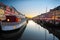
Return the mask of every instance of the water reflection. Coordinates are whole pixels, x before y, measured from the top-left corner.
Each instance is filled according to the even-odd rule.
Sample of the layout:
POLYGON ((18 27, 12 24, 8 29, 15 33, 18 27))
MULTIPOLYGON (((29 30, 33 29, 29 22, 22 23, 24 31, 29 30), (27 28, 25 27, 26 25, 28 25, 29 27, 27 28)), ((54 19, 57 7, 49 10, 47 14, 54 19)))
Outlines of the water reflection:
POLYGON ((0 35, 0 40, 58 40, 58 38, 60 38, 59 34, 60 36, 60 31, 58 29, 49 27, 45 25, 41 24, 38 24, 31 20, 29 20, 27 25, 22 27, 19 31, 12 32, 10 33, 11 32, 7 33, 2 33, 2 36, 0 33, 1 37, 0 35), (41 26, 40 27, 40 25, 41 25, 41 26))
MULTIPOLYGON (((55 27, 49 24, 46 23, 41 23, 41 22, 35 21, 38 24, 41 25, 42 27, 48 30, 49 34, 53 34, 53 40, 56 40, 56 36, 60 40, 60 29, 58 27, 55 27)), ((45 32, 47 32, 45 31, 45 32)), ((46 34, 46 33, 45 34, 46 34)))
POLYGON ((17 39, 21 38, 22 35, 26 27, 26 25, 23 26, 19 29, 13 31, 5 32, 1 32, 0 35, 0 40, 19 40, 17 39))
MULTIPOLYGON (((33 21, 31 20, 29 20, 26 28, 21 38, 21 40, 58 40, 58 38, 52 34, 50 34, 48 30, 44 28, 42 27, 44 26, 41 26, 33 21)), ((19 38, 19 40, 20 40, 20 39, 19 38)))

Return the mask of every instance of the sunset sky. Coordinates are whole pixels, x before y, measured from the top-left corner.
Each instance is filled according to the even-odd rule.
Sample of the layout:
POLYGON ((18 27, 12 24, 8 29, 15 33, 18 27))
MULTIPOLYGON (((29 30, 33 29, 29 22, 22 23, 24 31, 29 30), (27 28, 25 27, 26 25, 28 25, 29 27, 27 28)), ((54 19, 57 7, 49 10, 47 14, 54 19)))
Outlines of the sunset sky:
POLYGON ((4 3, 5 4, 10 6, 14 6, 18 11, 27 16, 32 17, 39 15, 46 12, 46 7, 48 12, 49 10, 54 8, 55 7, 59 6, 60 4, 60 0, 0 0, 0 2, 4 3))

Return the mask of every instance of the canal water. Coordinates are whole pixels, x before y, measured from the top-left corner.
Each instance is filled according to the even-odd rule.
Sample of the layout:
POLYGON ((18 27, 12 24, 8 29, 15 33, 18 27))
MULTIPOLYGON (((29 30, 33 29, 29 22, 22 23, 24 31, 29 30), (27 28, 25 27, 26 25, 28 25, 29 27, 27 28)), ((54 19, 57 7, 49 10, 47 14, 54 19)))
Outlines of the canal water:
POLYGON ((20 28, 20 30, 13 32, 6 33, 4 34, 5 33, 1 34, 0 33, 1 37, 0 35, 0 40, 59 40, 60 36, 59 37, 60 31, 58 30, 54 32, 55 29, 48 28, 41 26, 33 21, 34 20, 29 20, 27 25, 24 27, 20 28), (57 31, 58 31, 58 32, 57 33, 57 31), (56 37, 56 35, 57 35, 57 36, 56 37), (3 36, 3 37, 2 38, 2 36, 3 36), (10 39, 10 37, 11 37, 11 38, 10 39))
POLYGON ((20 39, 17 40, 58 40, 58 38, 54 35, 51 33, 49 33, 49 31, 43 27, 31 20, 29 20, 25 30, 20 39))

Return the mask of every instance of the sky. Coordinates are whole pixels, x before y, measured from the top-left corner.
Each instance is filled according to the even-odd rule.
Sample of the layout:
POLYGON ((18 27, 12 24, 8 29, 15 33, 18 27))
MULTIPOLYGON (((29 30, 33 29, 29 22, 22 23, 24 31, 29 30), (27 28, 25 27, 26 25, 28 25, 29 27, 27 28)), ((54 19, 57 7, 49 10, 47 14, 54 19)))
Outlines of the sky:
POLYGON ((33 17, 44 13, 46 12, 46 8, 47 9, 47 13, 50 9, 52 9, 60 5, 60 0, 0 0, 0 2, 1 2, 7 5, 15 7, 18 11, 27 16, 33 17))

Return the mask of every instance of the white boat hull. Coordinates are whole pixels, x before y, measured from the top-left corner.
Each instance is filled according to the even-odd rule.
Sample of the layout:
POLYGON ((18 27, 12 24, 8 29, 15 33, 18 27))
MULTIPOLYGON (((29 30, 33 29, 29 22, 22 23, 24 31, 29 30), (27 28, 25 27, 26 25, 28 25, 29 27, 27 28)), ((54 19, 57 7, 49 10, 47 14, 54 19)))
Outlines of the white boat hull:
POLYGON ((12 25, 7 24, 9 25, 2 25, 1 28, 2 31, 7 31, 14 30, 18 29, 27 23, 26 20, 20 23, 15 24, 15 23, 12 25))

